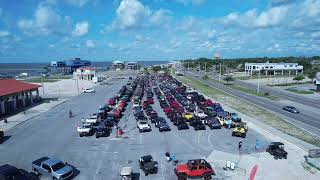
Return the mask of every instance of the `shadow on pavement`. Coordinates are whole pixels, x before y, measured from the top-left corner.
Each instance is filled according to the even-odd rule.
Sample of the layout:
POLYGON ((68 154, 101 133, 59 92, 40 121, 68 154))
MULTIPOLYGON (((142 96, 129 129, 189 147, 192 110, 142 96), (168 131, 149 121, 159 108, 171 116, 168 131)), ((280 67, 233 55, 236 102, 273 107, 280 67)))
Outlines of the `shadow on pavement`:
POLYGON ((139 180, 140 178, 140 173, 133 173, 132 178, 132 180, 139 180))
POLYGON ((10 139, 11 136, 5 136, 1 139, 0 140, 0 144, 3 144, 5 142, 9 139, 10 139))

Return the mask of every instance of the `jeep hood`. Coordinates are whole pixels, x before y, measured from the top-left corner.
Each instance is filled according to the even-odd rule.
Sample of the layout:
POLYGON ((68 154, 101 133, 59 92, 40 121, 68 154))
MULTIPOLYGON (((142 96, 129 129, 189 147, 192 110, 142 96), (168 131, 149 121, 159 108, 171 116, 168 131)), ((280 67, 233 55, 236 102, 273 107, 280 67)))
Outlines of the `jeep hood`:
POLYGON ((186 172, 189 171, 187 164, 180 164, 182 165, 177 165, 177 167, 176 168, 178 173, 186 172))

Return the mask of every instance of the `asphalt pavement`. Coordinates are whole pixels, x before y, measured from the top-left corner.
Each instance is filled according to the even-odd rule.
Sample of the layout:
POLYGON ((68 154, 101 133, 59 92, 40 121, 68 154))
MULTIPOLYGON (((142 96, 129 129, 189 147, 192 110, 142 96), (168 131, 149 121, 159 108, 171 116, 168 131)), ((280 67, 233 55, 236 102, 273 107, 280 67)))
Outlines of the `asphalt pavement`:
MULTIPOLYGON (((80 137, 76 131, 76 126, 81 123, 81 118, 97 111, 100 105, 104 103, 106 99, 114 96, 121 86, 125 84, 128 78, 121 80, 113 79, 113 84, 104 86, 98 85, 96 88, 96 93, 88 94, 81 94, 55 107, 48 111, 25 122, 13 128, 6 132, 9 137, 4 143, 0 145, 0 164, 8 163, 17 167, 31 171, 31 162, 43 156, 54 157, 67 162, 77 169, 75 179, 87 180, 92 179, 96 180, 101 179, 119 179, 119 169, 124 166, 132 166, 137 179, 176 179, 174 172, 174 166, 166 162, 164 156, 165 152, 174 153, 180 162, 184 162, 189 159, 200 158, 206 158, 211 154, 213 150, 235 154, 239 153, 237 146, 239 141, 243 141, 243 151, 240 153, 249 154, 255 153, 254 146, 257 138, 265 145, 268 144, 267 140, 255 131, 250 128, 245 139, 231 136, 231 130, 226 129, 216 130, 194 131, 192 127, 188 130, 178 131, 176 127, 171 123, 160 108, 158 100, 154 97, 155 103, 153 106, 160 116, 165 117, 173 131, 167 132, 159 132, 152 123, 152 132, 139 133, 136 127, 136 121, 133 116, 131 110, 131 104, 127 105, 125 115, 120 122, 126 124, 125 133, 125 137, 116 139, 114 129, 110 137, 105 137, 97 139, 93 136, 85 137, 80 137), (159 162, 159 174, 146 176, 139 169, 138 164, 138 160, 141 156, 151 154, 155 160, 159 162), (75 116, 69 120, 68 114, 70 108, 75 116)), ((224 171, 218 171, 216 178, 225 178, 224 171)), ((220 166, 214 162, 209 162, 215 167, 220 166)))
POLYGON ((299 114, 295 114, 282 110, 283 105, 276 101, 275 101, 265 98, 253 95, 234 89, 213 81, 205 80, 201 79, 201 77, 196 77, 194 72, 185 72, 185 76, 196 79, 215 88, 222 90, 222 91, 238 98, 254 104, 266 109, 277 115, 281 117, 287 121, 312 133, 318 136, 320 136, 320 118, 318 115, 304 112, 300 112, 299 114))

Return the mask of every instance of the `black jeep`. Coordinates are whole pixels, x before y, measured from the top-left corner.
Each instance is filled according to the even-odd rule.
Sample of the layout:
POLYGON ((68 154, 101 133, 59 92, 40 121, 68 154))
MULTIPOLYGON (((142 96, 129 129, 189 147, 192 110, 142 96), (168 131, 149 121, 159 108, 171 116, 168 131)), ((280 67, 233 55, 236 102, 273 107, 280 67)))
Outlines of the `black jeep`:
POLYGON ((280 142, 271 142, 269 146, 267 147, 266 152, 270 152, 269 153, 274 156, 274 159, 283 159, 281 158, 287 159, 287 157, 288 153, 284 150, 284 144, 280 142))

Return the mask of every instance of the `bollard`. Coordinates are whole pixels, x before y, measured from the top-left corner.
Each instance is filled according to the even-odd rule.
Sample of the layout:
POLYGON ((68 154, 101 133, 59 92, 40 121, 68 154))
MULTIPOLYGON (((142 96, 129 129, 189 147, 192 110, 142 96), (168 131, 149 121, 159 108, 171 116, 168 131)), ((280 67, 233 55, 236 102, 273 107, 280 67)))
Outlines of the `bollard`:
POLYGON ((7 119, 5 117, 4 122, 4 123, 8 123, 7 119))

